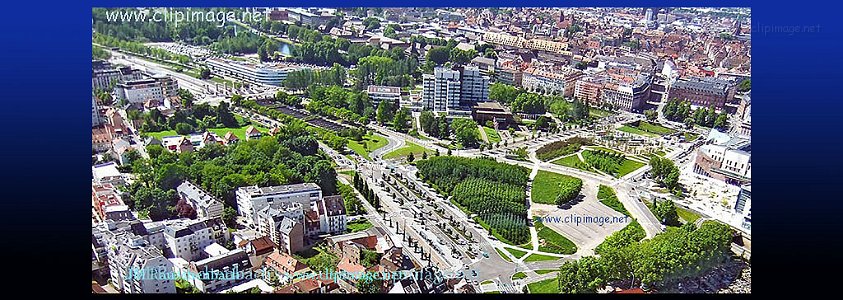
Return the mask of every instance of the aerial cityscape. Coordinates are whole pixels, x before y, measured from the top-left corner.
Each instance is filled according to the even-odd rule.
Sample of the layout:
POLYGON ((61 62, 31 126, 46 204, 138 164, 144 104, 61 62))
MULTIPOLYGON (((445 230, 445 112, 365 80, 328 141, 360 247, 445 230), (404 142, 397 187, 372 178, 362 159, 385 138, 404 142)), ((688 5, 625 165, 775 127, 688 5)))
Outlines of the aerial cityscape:
POLYGON ((610 8, 416 8, 234 7, 230 8, 94 8, 92 16, 92 293, 263 293, 390 293, 552 294, 565 293, 751 293, 751 9, 743 8, 614 7, 610 8))

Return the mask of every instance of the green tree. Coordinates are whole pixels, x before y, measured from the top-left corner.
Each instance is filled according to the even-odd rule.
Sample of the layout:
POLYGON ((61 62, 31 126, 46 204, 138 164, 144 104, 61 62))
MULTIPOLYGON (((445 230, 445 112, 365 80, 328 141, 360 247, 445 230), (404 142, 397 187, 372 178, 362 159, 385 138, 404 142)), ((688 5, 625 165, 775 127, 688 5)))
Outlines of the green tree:
POLYGON ((223 211, 222 218, 227 227, 232 228, 236 228, 236 224, 235 220, 237 215, 237 212, 231 207, 227 205, 223 211))
POLYGON ((190 124, 184 123, 177 123, 175 128, 176 132, 180 135, 187 135, 193 132, 193 128, 190 124))
POLYGON ((656 120, 658 116, 658 114, 655 110, 649 109, 651 110, 645 110, 644 113, 645 116, 648 121, 652 121, 651 122, 656 120))
POLYGON ((452 48, 449 53, 449 57, 451 62, 458 65, 464 65, 470 62, 474 58, 478 55, 476 50, 472 49, 466 50, 462 50, 458 48, 452 48))
POLYGON ((426 55, 426 60, 434 63, 437 65, 442 65, 449 60, 450 54, 450 50, 446 47, 436 47, 429 50, 426 55))
POLYGON ((398 110, 393 119, 393 128, 397 131, 401 132, 405 132, 409 129, 410 115, 409 110, 406 108, 402 108, 398 110))
POLYGON ((394 109, 392 103, 389 101, 381 101, 378 105, 376 115, 376 119, 379 124, 383 125, 392 120, 393 120, 394 109))

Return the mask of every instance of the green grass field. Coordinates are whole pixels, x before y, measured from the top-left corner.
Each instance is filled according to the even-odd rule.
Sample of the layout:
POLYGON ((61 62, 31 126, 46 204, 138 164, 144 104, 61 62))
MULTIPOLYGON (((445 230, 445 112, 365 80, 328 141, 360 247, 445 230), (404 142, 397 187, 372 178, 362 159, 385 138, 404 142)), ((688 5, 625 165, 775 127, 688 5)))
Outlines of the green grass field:
MULTIPOLYGON (((535 222, 535 227, 537 231, 537 235, 540 241, 539 246, 539 250, 543 252, 562 254, 571 254, 576 253, 577 249, 575 244, 567 238, 558 233, 552 229, 543 225, 541 222, 535 222), (543 238, 544 244, 540 243, 543 238)), ((528 261, 529 257, 524 261, 528 261)), ((553 259, 557 259, 555 256, 553 259)), ((533 254, 532 256, 537 254, 533 254)))
POLYGON ((548 273, 560 271, 557 269, 552 269, 550 270, 535 270, 536 273, 540 275, 543 275, 548 273))
POLYGON ((561 292, 558 285, 558 278, 551 278, 546 280, 536 282, 528 284, 528 289, 529 293, 534 294, 557 294, 561 292))
POLYGON ((631 160, 629 159, 625 159, 623 163, 618 169, 618 173, 617 177, 620 178, 631 172, 632 172, 644 166, 645 164, 640 162, 631 160))
POLYGON ((523 257, 527 252, 521 250, 510 248, 506 248, 504 249, 511 253, 514 257, 519 258, 523 257))
POLYGON ((625 208, 623 204, 619 200, 616 195, 615 191, 611 187, 601 184, 599 187, 599 191, 597 196, 599 201, 603 204, 625 215, 629 216, 630 214, 625 208))
POLYGON ((497 248, 494 249, 499 253, 499 254, 502 258, 508 262, 512 262, 512 261, 504 252, 497 248))
POLYGON ((369 155, 371 152, 388 144, 388 142, 386 138, 379 135, 372 135, 368 134, 363 137, 363 140, 359 142, 351 140, 348 141, 348 147, 354 152, 368 160, 372 160, 369 155))
MULTIPOLYGON (((246 136, 245 133, 246 129, 250 126, 255 126, 256 129, 265 135, 268 134, 268 129, 257 125, 253 123, 248 125, 247 125, 236 128, 210 128, 206 130, 217 134, 220 138, 224 137, 226 133, 230 131, 241 140, 245 140, 246 136)), ((166 131, 152 132, 146 133, 146 135, 160 139, 167 136, 175 136, 179 134, 174 130, 168 130, 166 131)), ((243 121, 238 115, 238 121, 243 121)))
POLYGON ((670 134, 675 133, 675 130, 656 124, 651 123, 643 121, 640 121, 638 126, 637 127, 647 132, 653 133, 661 135, 666 135, 670 134))
POLYGON ((589 115, 592 117, 597 118, 601 118, 612 115, 615 113, 605 110, 603 110, 594 108, 590 108, 589 111, 589 115))
POLYGON ((620 151, 604 147, 598 146, 588 146, 587 148, 591 149, 604 151, 612 153, 621 153, 620 151))
POLYGON ((633 134, 642 135, 642 136, 651 137, 659 137, 659 135, 647 132, 643 130, 633 127, 626 125, 624 125, 616 130, 633 134))
POLYGON ((555 204, 556 198, 559 192, 559 185, 561 181, 569 180, 575 177, 544 171, 539 171, 533 182, 531 192, 532 202, 546 204, 555 204))
POLYGON ((701 217, 700 215, 690 210, 680 207, 676 206, 676 211, 680 219, 684 220, 687 223, 693 223, 701 217))
POLYGON ((347 223, 347 232, 351 233, 366 230, 372 227, 373 226, 369 221, 365 219, 363 219, 356 221, 347 223))
POLYGON ((431 150, 417 144, 407 141, 405 146, 397 149, 385 154, 383 157, 385 159, 390 159, 408 156, 412 152, 415 158, 416 159, 421 159, 424 152, 427 152, 428 156, 432 155, 436 152, 431 150))
POLYGON ((521 272, 517 272, 519 273, 515 273, 512 277, 512 280, 516 280, 523 279, 528 277, 525 273, 521 272))
POLYGON ((534 253, 524 259, 524 262, 544 261, 551 260, 556 260, 561 259, 561 258, 553 256, 538 254, 534 253))
POLYGON ((499 134, 495 129, 484 126, 483 125, 483 130, 484 130, 488 139, 489 143, 496 143, 501 141, 501 138, 499 134))
POLYGON ((577 154, 571 154, 573 155, 566 156, 552 161, 553 164, 574 168, 577 168, 577 162, 582 162, 579 158, 577 154))

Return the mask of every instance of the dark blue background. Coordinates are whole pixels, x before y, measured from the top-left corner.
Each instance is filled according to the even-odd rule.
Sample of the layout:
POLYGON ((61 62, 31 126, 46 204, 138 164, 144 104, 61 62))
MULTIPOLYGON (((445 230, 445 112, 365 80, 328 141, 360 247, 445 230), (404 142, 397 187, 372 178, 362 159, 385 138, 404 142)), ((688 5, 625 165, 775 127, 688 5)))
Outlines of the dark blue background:
POLYGON ((840 10, 835 5, 811 1, 501 1, 242 1, 95 1, 88 3, 73 1, 17 1, 4 3, 0 65, 2 141, 4 200, 0 215, 5 224, 1 245, 8 253, 4 260, 13 279, 4 286, 5 292, 20 291, 30 293, 75 291, 86 294, 89 247, 90 160, 89 127, 91 6, 418 6, 633 6, 637 7, 720 6, 751 6, 753 14, 753 41, 755 140, 755 259, 763 262, 755 268, 756 292, 804 292, 817 289, 835 289, 838 285, 826 285, 800 268, 823 268, 833 277, 839 277, 840 254, 821 253, 828 248, 838 251, 842 196, 839 122, 843 117, 840 93, 841 70, 840 10), (818 32, 762 33, 759 26, 818 26, 818 32))

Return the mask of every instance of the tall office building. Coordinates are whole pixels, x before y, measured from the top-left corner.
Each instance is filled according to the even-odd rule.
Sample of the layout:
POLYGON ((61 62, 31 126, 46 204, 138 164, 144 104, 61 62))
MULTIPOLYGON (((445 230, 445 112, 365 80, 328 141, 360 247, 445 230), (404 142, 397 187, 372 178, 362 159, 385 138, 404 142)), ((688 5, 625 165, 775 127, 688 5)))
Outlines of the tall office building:
POLYGON ((442 68, 436 68, 433 75, 427 74, 423 75, 423 94, 422 96, 425 109, 432 110, 436 112, 446 112, 451 108, 455 108, 459 107, 461 88, 460 75, 458 71, 442 68))
POLYGON ((425 109, 437 112, 443 112, 459 114, 461 112, 470 113, 470 107, 477 102, 487 101, 489 89, 489 77, 482 75, 479 68, 475 66, 467 66, 458 70, 453 70, 445 68, 436 68, 433 74, 425 74, 423 77, 423 85, 422 100, 425 109))

